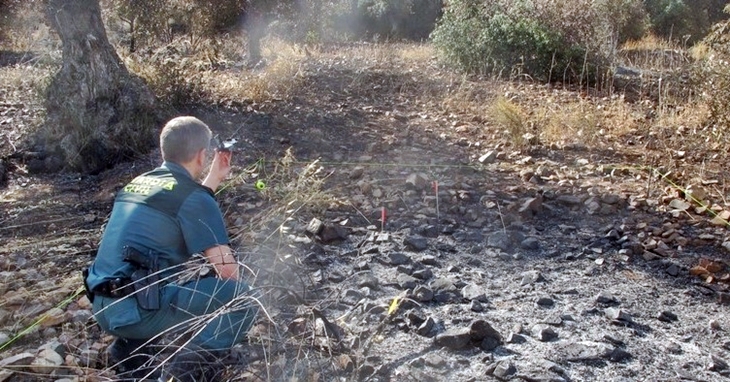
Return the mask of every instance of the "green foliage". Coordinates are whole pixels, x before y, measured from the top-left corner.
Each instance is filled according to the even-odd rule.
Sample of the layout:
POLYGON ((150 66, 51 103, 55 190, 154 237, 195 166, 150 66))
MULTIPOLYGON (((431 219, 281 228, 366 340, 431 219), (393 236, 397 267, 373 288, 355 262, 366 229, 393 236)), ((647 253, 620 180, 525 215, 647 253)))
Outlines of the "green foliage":
POLYGON ((514 70, 542 80, 549 80, 554 77, 554 73, 577 72, 581 70, 585 48, 579 45, 571 45, 559 30, 552 29, 535 19, 509 15, 497 7, 490 9, 484 6, 483 1, 475 0, 459 0, 450 3, 441 22, 432 35, 433 42, 446 60, 466 72, 511 74, 514 70))
POLYGON ((659 36, 676 41, 694 43, 702 39, 709 31, 713 24, 728 17, 721 12, 727 0, 645 0, 645 6, 650 18, 652 32, 659 36))
POLYGON ((356 19, 359 30, 354 32, 357 36, 362 36, 396 38, 418 40, 427 38, 430 33, 434 28, 437 20, 440 16, 443 5, 442 0, 357 0, 356 19))
POLYGON ((469 72, 501 74, 525 74, 541 80, 573 80, 594 82, 602 80, 601 74, 609 65, 620 42, 643 35, 646 24, 646 15, 640 0, 478 0, 453 0, 448 3, 443 16, 432 36, 435 45, 445 61, 469 72))
POLYGON ((194 39, 204 37, 209 37, 236 26, 239 22, 247 8, 249 0, 108 0, 109 6, 116 16, 128 25, 132 40, 159 40, 171 42, 176 34, 184 34, 194 39))

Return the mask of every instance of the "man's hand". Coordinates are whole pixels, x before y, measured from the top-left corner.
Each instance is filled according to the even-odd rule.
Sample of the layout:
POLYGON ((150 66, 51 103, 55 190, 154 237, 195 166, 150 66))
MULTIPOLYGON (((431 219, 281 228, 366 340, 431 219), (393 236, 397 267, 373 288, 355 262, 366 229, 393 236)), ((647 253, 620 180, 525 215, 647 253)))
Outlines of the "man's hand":
POLYGON ((217 273, 220 278, 237 280, 239 277, 239 266, 230 248, 226 245, 220 245, 218 246, 212 247, 204 251, 204 254, 207 259, 215 268, 217 273))
POLYGON ((204 186, 208 187, 212 190, 215 191, 223 180, 227 177, 231 170, 231 160, 232 152, 227 150, 216 150, 214 156, 213 160, 208 173, 203 183, 204 186))

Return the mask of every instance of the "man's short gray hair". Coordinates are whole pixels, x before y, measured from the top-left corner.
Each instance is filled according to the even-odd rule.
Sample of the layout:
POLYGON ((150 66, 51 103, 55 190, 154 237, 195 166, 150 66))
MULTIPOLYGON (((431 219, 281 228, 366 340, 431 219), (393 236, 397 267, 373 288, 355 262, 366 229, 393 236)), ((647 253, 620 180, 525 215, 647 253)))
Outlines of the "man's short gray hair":
POLYGON ((208 126, 200 120, 194 117, 189 116, 175 117, 167 123, 163 128, 160 134, 160 146, 162 153, 163 160, 180 164, 190 162, 200 150, 208 148, 212 134, 208 126))

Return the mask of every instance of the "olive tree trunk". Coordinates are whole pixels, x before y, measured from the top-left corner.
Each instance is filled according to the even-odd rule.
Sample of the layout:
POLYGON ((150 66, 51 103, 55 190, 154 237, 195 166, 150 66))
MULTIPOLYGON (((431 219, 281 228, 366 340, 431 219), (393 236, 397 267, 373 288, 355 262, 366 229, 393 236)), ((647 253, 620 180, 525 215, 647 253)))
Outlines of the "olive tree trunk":
POLYGON ((47 152, 46 169, 52 171, 64 168, 90 173, 97 173, 119 162, 148 151, 154 142, 159 121, 155 109, 155 98, 142 80, 130 74, 109 42, 102 21, 99 0, 46 0, 46 14, 51 26, 59 35, 62 43, 63 65, 50 82, 46 99, 47 117, 44 132, 47 152))

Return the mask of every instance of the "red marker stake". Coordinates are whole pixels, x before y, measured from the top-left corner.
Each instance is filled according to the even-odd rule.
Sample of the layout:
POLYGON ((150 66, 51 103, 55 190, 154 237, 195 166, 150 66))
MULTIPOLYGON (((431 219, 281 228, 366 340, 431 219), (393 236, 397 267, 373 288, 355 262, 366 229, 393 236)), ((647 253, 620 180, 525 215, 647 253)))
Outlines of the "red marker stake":
POLYGON ((386 211, 385 207, 382 207, 381 212, 381 231, 385 230, 384 229, 384 225, 386 220, 386 211))

